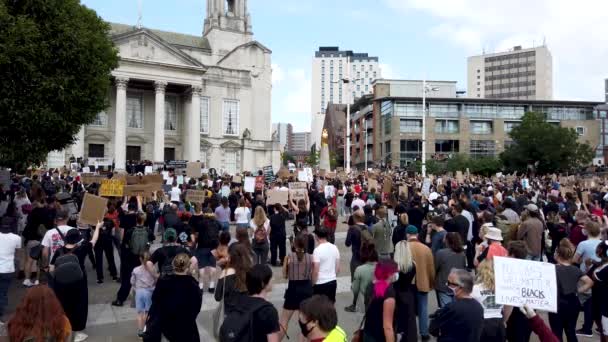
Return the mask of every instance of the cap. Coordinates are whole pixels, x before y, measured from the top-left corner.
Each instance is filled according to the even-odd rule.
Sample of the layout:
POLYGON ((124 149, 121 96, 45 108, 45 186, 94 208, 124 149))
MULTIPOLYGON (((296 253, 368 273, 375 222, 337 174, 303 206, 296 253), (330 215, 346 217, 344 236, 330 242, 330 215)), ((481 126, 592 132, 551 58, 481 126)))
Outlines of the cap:
POLYGON ((164 240, 167 241, 173 242, 175 241, 177 237, 177 233, 175 229, 171 228, 167 228, 164 234, 164 240))
POLYGON ((408 225, 406 229, 406 234, 412 234, 410 235, 417 234, 418 234, 418 229, 417 227, 412 225, 408 225))
POLYGON ((64 241, 67 246, 67 244, 71 245, 75 245, 80 243, 83 239, 78 229, 70 229, 65 235, 64 241))
POLYGON ((531 212, 538 212, 539 208, 534 204, 528 204, 526 207, 527 210, 531 212))

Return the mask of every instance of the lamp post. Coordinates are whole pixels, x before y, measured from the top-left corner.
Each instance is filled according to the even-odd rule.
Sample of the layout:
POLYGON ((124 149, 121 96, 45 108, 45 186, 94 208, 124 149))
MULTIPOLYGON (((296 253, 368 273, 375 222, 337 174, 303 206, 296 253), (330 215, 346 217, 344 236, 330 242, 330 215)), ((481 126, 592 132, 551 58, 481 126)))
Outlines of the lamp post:
POLYGON ((432 91, 437 91, 440 89, 437 87, 432 87, 426 84, 426 80, 424 78, 423 81, 422 104, 422 162, 421 169, 422 177, 426 179, 426 94, 432 91))

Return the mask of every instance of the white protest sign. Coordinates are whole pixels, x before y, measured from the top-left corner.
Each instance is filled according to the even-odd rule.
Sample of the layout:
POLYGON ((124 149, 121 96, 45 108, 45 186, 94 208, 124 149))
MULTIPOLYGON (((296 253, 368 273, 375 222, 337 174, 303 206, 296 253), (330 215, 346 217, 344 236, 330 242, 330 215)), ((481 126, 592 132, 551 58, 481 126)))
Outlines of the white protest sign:
POLYGON ((429 196, 430 192, 431 181, 429 178, 425 178, 423 182, 422 188, 422 192, 425 196, 429 196))
POLYGON ((307 172, 305 171, 299 171, 298 174, 298 180, 301 182, 307 182, 308 180, 307 172))
POLYGON ((495 303, 520 307, 525 304, 534 309, 553 312, 557 312, 557 286, 555 265, 549 263, 502 257, 494 257, 494 261, 495 283, 496 287, 495 294, 495 303))
POLYGON ((179 175, 176 177, 176 181, 178 185, 180 185, 184 184, 184 177, 183 175, 179 175))
POLYGON ((245 177, 244 186, 244 191, 247 192, 253 193, 255 190, 255 184, 256 178, 254 177, 245 177))
POLYGON ((153 166, 145 166, 144 173, 146 174, 150 174, 154 173, 153 168, 153 166))

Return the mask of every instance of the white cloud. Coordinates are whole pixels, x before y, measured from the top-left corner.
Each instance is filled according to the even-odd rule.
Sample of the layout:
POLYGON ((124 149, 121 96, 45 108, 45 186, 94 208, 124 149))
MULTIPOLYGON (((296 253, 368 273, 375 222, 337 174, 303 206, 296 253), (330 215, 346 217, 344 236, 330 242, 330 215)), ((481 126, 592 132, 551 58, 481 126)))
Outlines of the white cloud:
POLYGON ((397 74, 394 69, 390 64, 386 63, 380 63, 379 65, 381 72, 381 74, 382 78, 387 79, 397 79, 401 78, 397 74))
POLYGON ((483 51, 490 52, 506 50, 517 45, 528 47, 541 44, 545 40, 553 56, 554 86, 554 99, 570 99, 581 98, 595 100, 603 100, 603 79, 608 77, 608 47, 605 43, 608 32, 606 17, 608 10, 608 0, 590 0, 574 4, 571 0, 523 0, 501 1, 479 0, 385 0, 390 7, 409 13, 417 11, 425 12, 437 18, 441 23, 430 29, 429 34, 436 39, 445 39, 465 50, 467 54, 477 54, 483 51))
POLYGON ((270 66, 272 66, 272 85, 275 86, 279 84, 284 78, 284 74, 282 69, 278 64, 274 64, 274 63, 270 66))

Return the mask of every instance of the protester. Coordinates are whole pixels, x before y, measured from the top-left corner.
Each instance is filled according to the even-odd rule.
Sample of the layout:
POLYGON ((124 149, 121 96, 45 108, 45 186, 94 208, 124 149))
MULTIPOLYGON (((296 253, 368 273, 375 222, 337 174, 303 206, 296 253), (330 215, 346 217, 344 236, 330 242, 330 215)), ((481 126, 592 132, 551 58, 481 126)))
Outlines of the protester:
POLYGON ((346 247, 351 247, 352 254, 350 262, 351 282, 352 282, 356 268, 362 263, 360 253, 363 240, 372 241, 371 236, 365 223, 365 217, 361 211, 355 211, 352 216, 354 225, 349 226, 345 242, 346 247))
POLYGON ((428 327, 428 294, 433 288, 435 281, 435 268, 433 256, 430 248, 418 241, 418 229, 414 226, 408 226, 406 233, 408 243, 412 256, 413 260, 416 265, 416 275, 415 275, 417 291, 416 295, 417 301, 417 314, 419 318, 418 322, 420 335, 423 340, 430 339, 428 327))
POLYGON ((14 230, 12 226, 5 224, 1 224, 0 227, 0 320, 4 316, 6 308, 8 304, 8 294, 9 288, 15 275, 15 254, 21 250, 22 240, 20 236, 13 233, 14 230))
POLYGON ((395 317, 399 318, 395 323, 395 331, 400 341, 413 342, 418 341, 418 336, 416 322, 416 317, 417 307, 416 302, 417 288, 414 282, 416 274, 416 266, 407 240, 401 240, 395 247, 395 251, 394 260, 397 264, 398 270, 397 279, 393 285, 396 295, 396 306, 395 317))
POLYGON ((438 307, 441 308, 453 301, 453 294, 447 285, 448 276, 452 269, 466 269, 466 258, 460 234, 455 232, 449 232, 445 238, 445 243, 447 247, 438 251, 435 256, 435 291, 437 298, 438 307))
POLYGON ((220 274, 216 290, 214 296, 216 301, 224 301, 225 313, 228 314, 238 308, 241 297, 247 293, 246 280, 247 271, 252 268, 252 261, 250 252, 245 245, 236 245, 230 251, 230 257, 225 269, 220 274))
MULTIPOLYGON (((426 240, 426 244, 430 246, 434 256, 440 250, 446 247, 444 241, 446 236, 448 232, 444 228, 444 218, 441 216, 435 216, 431 219, 431 223, 429 224, 431 232, 427 233, 426 240)), ((426 229, 429 230, 429 228, 426 229)))
POLYGON ((530 204, 526 206, 527 218, 522 222, 517 234, 517 239, 525 242, 528 252, 527 260, 541 261, 542 245, 542 237, 544 230, 543 222, 541 221, 538 207, 534 204, 530 204))
POLYGON ((196 319, 201 310, 202 300, 202 295, 197 282, 191 275, 190 255, 184 253, 176 255, 172 262, 174 273, 158 280, 152 296, 152 300, 143 340, 153 341, 160 340, 161 336, 169 341, 200 342, 196 319))
POLYGON ((280 324, 282 328, 279 338, 282 339, 286 335, 286 331, 292 316, 295 311, 299 310, 301 303, 313 295, 312 275, 313 267, 313 256, 307 253, 306 249, 307 241, 308 240, 306 235, 301 234, 296 237, 294 244, 293 253, 285 257, 283 264, 283 275, 288 281, 287 288, 284 297, 284 303, 280 318, 280 324))
POLYGON ((380 342, 384 341, 391 342, 396 341, 396 333, 394 325, 395 321, 396 294, 394 289, 391 284, 393 278, 398 269, 396 263, 391 260, 381 260, 375 267, 371 298, 370 303, 366 311, 364 329, 363 327, 364 336, 363 340, 379 341, 380 342))
POLYGON ((312 278, 314 286, 313 289, 314 294, 324 295, 328 297, 330 301, 335 303, 337 286, 337 274, 339 273, 340 265, 340 254, 337 247, 327 241, 328 235, 328 231, 322 227, 318 227, 314 232, 318 244, 313 253, 313 273, 312 278))
MULTIPOLYGON (((600 239, 600 225, 596 222, 589 221, 585 225, 585 229, 587 240, 580 242, 576 248, 576 252, 572 261, 575 264, 579 264, 582 272, 586 274, 593 264, 602 261, 596 254, 597 247, 602 242, 600 239)), ((593 317, 592 308, 592 300, 587 299, 583 304, 584 322, 583 327, 575 332, 580 336, 592 336, 593 317)), ((587 298, 589 294, 582 294, 587 298)))
POLYGON ((289 215, 282 205, 278 203, 274 205, 274 211, 270 218, 270 231, 269 235, 270 245, 270 262, 272 266, 282 266, 286 255, 286 240, 287 236, 286 231, 286 221, 289 215), (278 249, 278 255, 276 254, 278 249))
POLYGON ((312 342, 322 341, 327 342, 343 342, 347 340, 347 335, 345 331, 337 325, 338 321, 337 313, 333 304, 328 298, 324 296, 315 295, 310 298, 302 302, 299 309, 299 317, 298 321, 300 329, 302 335, 307 341, 312 342))
MULTIPOLYGON (((529 342, 532 331, 532 327, 524 312, 515 308, 507 308, 505 305, 505 311, 510 309, 511 314, 508 318, 506 323, 507 340, 517 342, 529 342)), ((516 259, 527 259, 528 251, 526 245, 523 241, 511 241, 507 247, 508 257, 516 259)))
POLYGON ((115 224, 119 221, 104 217, 103 225, 101 228, 98 240, 94 247, 96 265, 97 283, 101 285, 104 281, 103 256, 105 254, 110 275, 114 281, 118 281, 117 270, 114 258, 114 251, 112 237, 116 227, 115 224))
POLYGON ((384 206, 380 206, 376 211, 378 222, 372 226, 371 230, 371 234, 375 244, 378 254, 381 259, 391 259, 392 257, 394 247, 392 243, 392 229, 387 217, 387 208, 384 206))
POLYGON ((320 214, 320 218, 323 219, 323 226, 327 229, 329 234, 328 241, 333 244, 335 243, 335 233, 337 224, 338 216, 336 209, 332 204, 323 208, 320 214))
POLYGON ((493 261, 492 259, 487 259, 480 263, 477 269, 477 279, 472 292, 471 296, 481 304, 483 308, 484 318, 483 327, 480 341, 497 342, 502 342, 506 341, 506 330, 504 322, 508 319, 508 315, 503 315, 503 305, 496 303, 495 296, 495 283, 493 261))
POLYGON ((156 274, 152 273, 147 267, 147 263, 150 259, 150 255, 148 252, 144 252, 140 257, 140 261, 141 265, 135 268, 132 273, 130 281, 135 293, 135 299, 137 314, 137 326, 138 330, 137 333, 139 337, 143 337, 143 330, 152 301, 152 293, 153 293, 156 281, 156 274))
POLYGON ((216 218, 216 219, 220 225, 222 231, 229 231, 230 225, 230 219, 231 211, 228 205, 228 198, 226 197, 222 197, 221 201, 221 205, 216 208, 214 213, 216 218))
POLYGON ((239 204, 238 207, 234 212, 237 228, 248 228, 249 226, 249 220, 251 215, 251 211, 250 210, 246 205, 246 201, 243 197, 239 200, 239 204))
POLYGON ((409 226, 409 221, 408 217, 406 213, 401 213, 399 216, 398 225, 393 229, 392 240, 394 247, 398 243, 403 240, 406 240, 406 231, 408 224, 409 226))
POLYGON ((592 295, 592 310, 593 316, 600 333, 600 342, 608 342, 608 308, 606 304, 608 301, 608 241, 606 240, 597 246, 596 254, 602 261, 598 263, 589 272, 594 283, 592 295))
POLYGON ((518 311, 521 311, 529 321, 529 324, 532 330, 539 338, 540 342, 558 342, 562 339, 558 339, 544 322, 543 319, 538 316, 535 311, 526 304, 522 307, 520 307, 518 311))
POLYGON ((201 222, 196 224, 196 231, 195 229, 192 239, 196 244, 196 254, 199 270, 199 288, 204 289, 206 285, 209 292, 213 294, 215 287, 215 280, 216 276, 215 271, 216 265, 216 261, 211 251, 219 246, 219 233, 221 229, 220 223, 217 220, 210 208, 206 208, 203 212, 203 217, 201 222))
POLYGON ((68 226, 67 223, 69 216, 67 211, 63 209, 57 209, 55 217, 55 228, 47 231, 43 238, 41 243, 44 249, 42 250, 44 260, 49 261, 53 258, 55 252, 59 249, 64 245, 64 241, 63 237, 70 230, 75 229, 75 227, 68 226))
POLYGON ((448 286, 454 294, 455 300, 441 308, 433 315, 431 323, 430 332, 437 337, 438 342, 456 341, 461 342, 479 342, 482 331, 484 317, 483 308, 476 300, 471 297, 474 283, 473 277, 468 271, 461 269, 455 269, 450 272, 448 279, 448 286))
POLYGON ((373 242, 364 242, 361 247, 360 255, 362 264, 356 268, 351 285, 351 290, 353 293, 353 301, 351 305, 344 308, 344 310, 348 312, 355 312, 360 293, 364 295, 364 304, 366 309, 370 301, 369 294, 367 290, 370 285, 371 285, 374 278, 374 270, 379 258, 373 242))
POLYGON ((67 318, 61 305, 54 293, 50 288, 45 285, 40 285, 28 289, 25 296, 17 307, 15 313, 8 323, 7 330, 10 341, 55 341, 59 342, 68 341, 72 341, 71 336, 72 330, 69 319, 67 318))
POLYGON ((504 257, 508 255, 507 250, 503 247, 501 242, 503 239, 501 230, 495 227, 491 226, 486 226, 486 231, 483 237, 483 242, 476 246, 476 253, 474 261, 474 265, 477 266, 485 260, 493 260, 493 257, 497 256, 500 257, 504 257))

